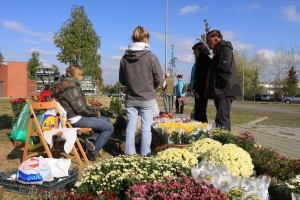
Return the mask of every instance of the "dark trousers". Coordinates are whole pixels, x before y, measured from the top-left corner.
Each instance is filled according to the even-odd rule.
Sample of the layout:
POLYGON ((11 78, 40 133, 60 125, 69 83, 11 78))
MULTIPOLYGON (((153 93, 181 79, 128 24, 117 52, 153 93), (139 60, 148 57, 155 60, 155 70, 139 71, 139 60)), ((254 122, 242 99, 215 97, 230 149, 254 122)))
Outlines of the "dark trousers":
POLYGON ((230 116, 230 112, 232 103, 235 97, 226 97, 219 99, 216 98, 215 97, 214 102, 216 109, 216 117, 215 119, 216 127, 223 128, 228 130, 231 131, 230 116))
POLYGON ((184 108, 184 106, 182 102, 181 101, 181 106, 180 104, 179 100, 180 102, 181 100, 180 101, 178 96, 176 96, 176 104, 175 102, 176 108, 176 113, 179 114, 183 114, 184 108))
POLYGON ((195 120, 203 123, 208 122, 207 117, 207 109, 208 99, 204 98, 206 97, 200 96, 199 95, 199 99, 196 99, 195 97, 195 120))

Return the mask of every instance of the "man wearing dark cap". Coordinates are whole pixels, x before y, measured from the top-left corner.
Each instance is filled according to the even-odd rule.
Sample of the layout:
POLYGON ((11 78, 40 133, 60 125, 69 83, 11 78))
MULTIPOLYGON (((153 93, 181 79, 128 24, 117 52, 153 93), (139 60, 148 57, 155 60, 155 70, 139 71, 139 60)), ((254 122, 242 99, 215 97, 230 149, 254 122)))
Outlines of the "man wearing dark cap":
POLYGON ((206 97, 209 99, 214 99, 214 103, 217 111, 216 116, 215 122, 217 127, 224 128, 231 131, 230 114, 231 106, 235 96, 240 95, 240 90, 235 61, 233 52, 233 48, 231 42, 223 40, 223 36, 219 30, 214 30, 206 33, 206 42, 210 49, 212 49, 214 54, 211 62, 209 68, 206 86, 206 97))

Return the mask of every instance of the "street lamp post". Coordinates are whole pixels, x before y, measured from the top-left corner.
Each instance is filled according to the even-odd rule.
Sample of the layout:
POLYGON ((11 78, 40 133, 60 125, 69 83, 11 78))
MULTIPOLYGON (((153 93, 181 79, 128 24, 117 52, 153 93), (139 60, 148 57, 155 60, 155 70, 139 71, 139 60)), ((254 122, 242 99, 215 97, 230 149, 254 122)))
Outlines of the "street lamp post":
POLYGON ((166 0, 166 15, 165 30, 165 75, 167 72, 167 48, 168 32, 168 0, 166 0))

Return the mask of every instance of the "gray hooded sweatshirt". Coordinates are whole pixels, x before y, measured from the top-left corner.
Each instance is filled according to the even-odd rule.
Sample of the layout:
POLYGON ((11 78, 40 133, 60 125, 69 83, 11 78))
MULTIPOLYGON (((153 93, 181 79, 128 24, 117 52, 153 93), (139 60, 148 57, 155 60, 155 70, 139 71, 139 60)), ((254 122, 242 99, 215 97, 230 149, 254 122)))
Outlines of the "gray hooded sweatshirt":
POLYGON ((152 53, 150 51, 150 47, 148 44, 141 42, 137 42, 130 45, 128 49, 125 53, 120 62, 119 77, 119 82, 127 88, 126 92, 125 105, 127 107, 131 107, 135 106, 142 107, 154 106, 156 103, 156 93, 155 89, 159 86, 163 78, 163 72, 157 57, 152 53))

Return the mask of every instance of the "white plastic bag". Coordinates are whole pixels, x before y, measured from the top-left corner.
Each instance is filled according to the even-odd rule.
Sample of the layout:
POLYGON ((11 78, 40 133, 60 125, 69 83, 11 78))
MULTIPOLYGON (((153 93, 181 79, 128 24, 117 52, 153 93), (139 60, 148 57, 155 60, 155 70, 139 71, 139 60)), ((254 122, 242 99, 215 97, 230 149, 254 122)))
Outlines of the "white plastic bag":
POLYGON ((45 181, 50 181, 54 180, 54 177, 59 178, 68 176, 68 171, 71 164, 71 159, 66 159, 44 158, 42 156, 38 157, 33 157, 28 159, 22 163, 21 164, 18 169, 17 174, 17 181, 23 184, 35 184, 42 185, 44 180, 45 181))
POLYGON ((160 111, 157 101, 154 108, 153 116, 155 116, 153 117, 159 116, 160 111))

